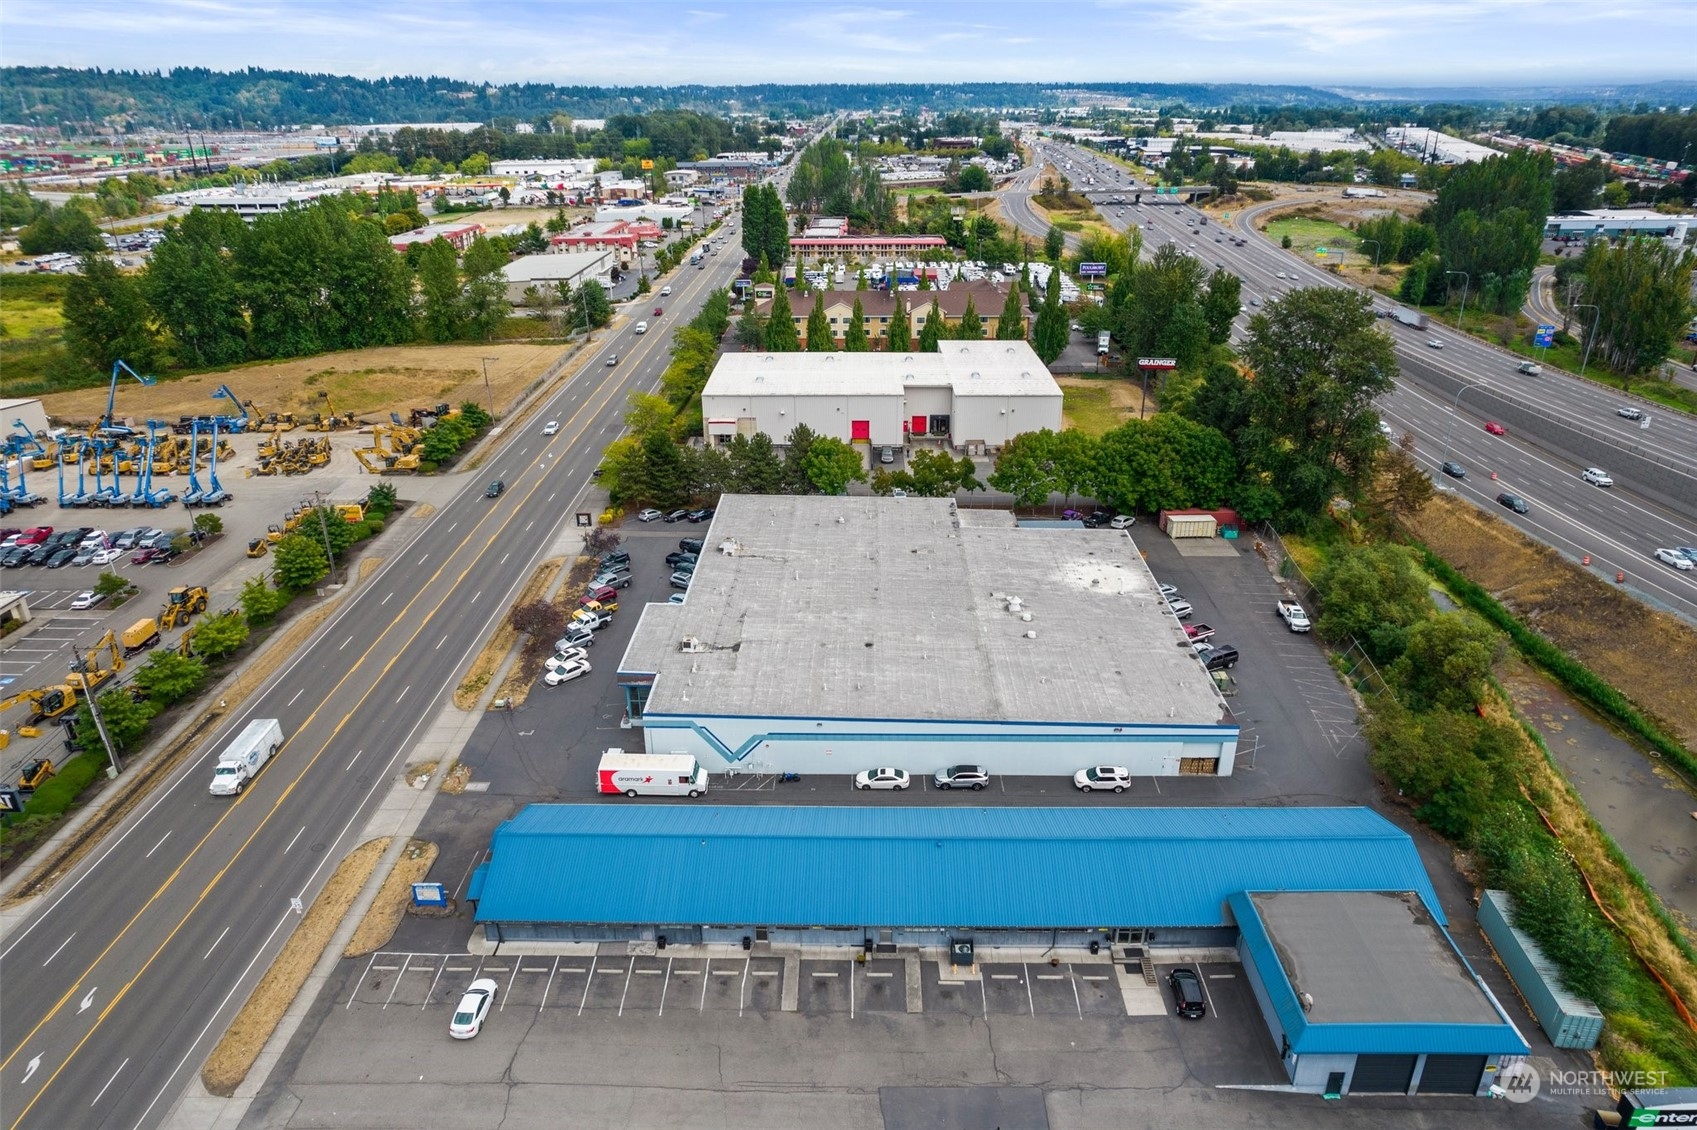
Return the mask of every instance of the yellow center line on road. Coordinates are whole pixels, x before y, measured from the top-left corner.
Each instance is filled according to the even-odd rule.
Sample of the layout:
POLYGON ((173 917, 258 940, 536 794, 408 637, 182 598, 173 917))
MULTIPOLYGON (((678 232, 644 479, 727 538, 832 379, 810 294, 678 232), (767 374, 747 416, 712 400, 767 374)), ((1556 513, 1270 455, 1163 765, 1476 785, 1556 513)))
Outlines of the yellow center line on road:
MULTIPOLYGON (((99 1015, 90 1029, 40 1087, 10 1126, 15 1129, 95 1032, 117 1004, 146 971, 276 813, 308 772, 314 767, 343 728, 375 690, 382 678, 446 603, 453 592, 477 564, 475 557, 458 576, 447 592, 424 617, 354 706, 337 725, 330 736, 289 785, 249 836, 206 886, 170 933, 132 978, 121 988, 99 1015)), ((0 1064, 1 1070, 24 1049, 41 1028, 58 1014, 82 984, 155 902, 169 890, 201 849, 245 800, 245 796, 232 804, 94 960, 65 993, 0 1064)), ((310 726, 324 706, 354 675, 394 628, 422 597, 423 591, 440 578, 451 560, 473 540, 481 526, 493 516, 492 511, 480 519, 431 576, 419 588, 419 595, 415 595, 356 661, 296 731, 298 733, 310 726)), ((617 373, 609 373, 567 424, 578 429, 571 442, 582 439, 588 422, 579 427, 577 421, 587 413, 598 411, 611 401, 609 390, 619 384, 617 373)), ((516 517, 522 507, 542 485, 546 475, 540 477, 488 539, 491 543, 516 517)), ((543 459, 540 454, 530 465, 535 466, 543 459)))

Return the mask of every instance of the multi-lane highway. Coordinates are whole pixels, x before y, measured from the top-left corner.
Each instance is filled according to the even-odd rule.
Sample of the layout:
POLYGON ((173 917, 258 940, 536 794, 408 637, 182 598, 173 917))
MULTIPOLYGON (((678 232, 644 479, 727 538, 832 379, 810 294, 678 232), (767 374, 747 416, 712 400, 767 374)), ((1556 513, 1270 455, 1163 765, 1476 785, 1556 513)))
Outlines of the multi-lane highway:
MULTIPOLYGON (((1532 378, 1516 371, 1520 358, 1434 321, 1420 331, 1387 318, 1382 324, 1396 343, 1403 377, 1379 407, 1398 434, 1414 434, 1417 457, 1439 482, 1578 560, 1588 555, 1600 576, 1625 575, 1628 586, 1652 602, 1697 620, 1697 572, 1678 572, 1652 558, 1656 547, 1697 544, 1697 420, 1573 377, 1551 372, 1532 378), (1581 471, 1594 464, 1612 473, 1616 486, 1603 490, 1581 481, 1581 471), (1495 502, 1506 491, 1527 499, 1529 512, 1518 515, 1495 502), (1459 481, 1437 473, 1445 459, 1462 463, 1468 476, 1459 481), (1508 434, 1494 437, 1483 429, 1488 419, 1504 423, 1508 434), (1625 419, 1616 410, 1635 407, 1650 421, 1625 419)), ((1215 212, 1204 225, 1197 209, 1177 204, 1156 204, 1146 188, 1141 206, 1128 202, 1142 188, 1126 170, 1082 149, 1046 143, 1047 161, 1072 161, 1075 188, 1088 170, 1098 184, 1087 186, 1105 220, 1118 230, 1141 227, 1146 256, 1167 242, 1194 253, 1210 268, 1224 267, 1244 280, 1241 328, 1265 301, 1299 287, 1343 285, 1337 277, 1276 246, 1253 227, 1255 218, 1278 204, 1255 204, 1226 218, 1215 212)), ((1040 164, 1006 190, 1004 215, 1030 233, 1041 234, 1043 226, 1023 204, 1040 164)), ((1392 309, 1388 299, 1374 298, 1379 310, 1392 309)))
POLYGON ((726 284, 738 257, 728 252, 677 272, 658 331, 635 337, 627 326, 603 335, 583 365, 434 515, 399 519, 373 549, 386 563, 347 598, 325 627, 203 745, 201 753, 54 887, 0 949, 0 1093, 7 1127, 146 1127, 158 1124, 297 920, 293 899, 309 905, 401 767, 421 726, 433 718, 475 649, 576 510, 605 444, 620 432, 629 391, 654 387, 668 360, 669 327, 692 316, 712 289, 726 284), (278 717, 288 739, 281 753, 240 799, 209 797, 211 764, 225 740, 254 717, 278 717), (484 498, 484 484, 497 477, 508 485, 499 499, 484 498), (562 421, 558 436, 540 436, 543 419, 562 421))

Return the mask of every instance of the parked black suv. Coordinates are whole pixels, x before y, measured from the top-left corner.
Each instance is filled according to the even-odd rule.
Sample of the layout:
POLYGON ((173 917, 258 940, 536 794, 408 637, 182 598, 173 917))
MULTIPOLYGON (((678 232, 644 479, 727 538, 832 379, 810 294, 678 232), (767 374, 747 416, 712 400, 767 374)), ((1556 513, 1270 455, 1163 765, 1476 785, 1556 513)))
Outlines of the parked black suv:
POLYGON ((694 553, 698 554, 703 550, 704 541, 702 538, 694 537, 686 537, 680 539, 678 544, 681 551, 689 553, 694 553))
POLYGON ((1199 978, 1194 970, 1187 968, 1178 968, 1169 973, 1169 984, 1174 994, 1175 1014, 1180 1017, 1198 1019, 1203 1018, 1206 1013, 1206 1001, 1199 978))

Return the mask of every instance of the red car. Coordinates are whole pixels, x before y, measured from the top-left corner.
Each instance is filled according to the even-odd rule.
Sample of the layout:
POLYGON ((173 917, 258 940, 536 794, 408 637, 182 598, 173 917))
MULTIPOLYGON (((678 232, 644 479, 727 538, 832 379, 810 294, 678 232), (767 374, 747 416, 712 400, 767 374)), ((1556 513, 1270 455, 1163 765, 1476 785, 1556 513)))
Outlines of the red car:
POLYGON ((144 565, 157 560, 168 560, 168 551, 162 549, 144 548, 134 553, 130 559, 131 563, 137 565, 144 565))
POLYGON ((604 585, 586 592, 580 599, 580 606, 595 602, 603 604, 616 604, 619 595, 616 589, 610 586, 604 585))
POLYGON ((54 532, 53 527, 41 526, 23 531, 15 544, 20 545, 36 545, 46 541, 54 532))
POLYGON ((1498 436, 1502 436, 1506 434, 1505 428, 1499 423, 1495 421, 1487 421, 1484 426, 1486 431, 1490 434, 1498 436))
POLYGON ((652 316, 657 317, 661 316, 663 313, 663 308, 658 306, 653 309, 652 316))

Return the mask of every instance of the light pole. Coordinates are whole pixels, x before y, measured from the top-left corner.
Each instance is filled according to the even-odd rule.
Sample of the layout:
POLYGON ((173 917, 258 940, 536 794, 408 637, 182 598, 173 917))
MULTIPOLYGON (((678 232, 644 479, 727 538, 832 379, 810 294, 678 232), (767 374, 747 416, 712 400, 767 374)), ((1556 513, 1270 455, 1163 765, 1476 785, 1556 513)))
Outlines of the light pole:
POLYGON ((329 568, 328 576, 331 583, 334 583, 335 560, 328 535, 326 518, 325 514, 326 506, 320 492, 315 490, 314 494, 315 508, 317 512, 329 568))
POLYGON ((1449 462, 1450 447, 1460 399, 1465 392, 1481 386, 1463 383, 1459 388, 1452 402, 1452 412, 1445 435, 1443 456, 1441 462, 1445 463, 1449 462))
POLYGON ((1465 303, 1470 282, 1470 273, 1463 271, 1444 271, 1446 277, 1457 274, 1463 275, 1464 281, 1464 286, 1457 324, 1458 330, 1462 329, 1465 310, 1465 303))
POLYGON ((1585 346, 1582 357, 1580 376, 1584 375, 1600 315, 1600 307, 1595 304, 1579 304, 1571 308, 1575 310, 1587 308, 1593 309, 1594 315, 1592 327, 1586 336, 1585 346))
POLYGON ((492 391, 487 373, 487 365, 490 360, 499 360, 499 358, 481 357, 483 375, 489 407, 489 413, 492 420, 495 416, 495 405, 493 400, 492 391))
POLYGON ((1379 240, 1358 240, 1358 243, 1374 243, 1375 249, 1373 267, 1376 273, 1379 263, 1379 257, 1382 246, 1379 240))
POLYGON ((82 682, 89 709, 99 737, 107 753, 113 775, 123 772, 123 767, 117 751, 109 736, 99 712, 96 702, 95 688, 91 684, 92 666, 83 659, 81 651, 73 644, 72 648, 73 658, 75 662, 74 669, 81 671, 84 675, 82 682))

